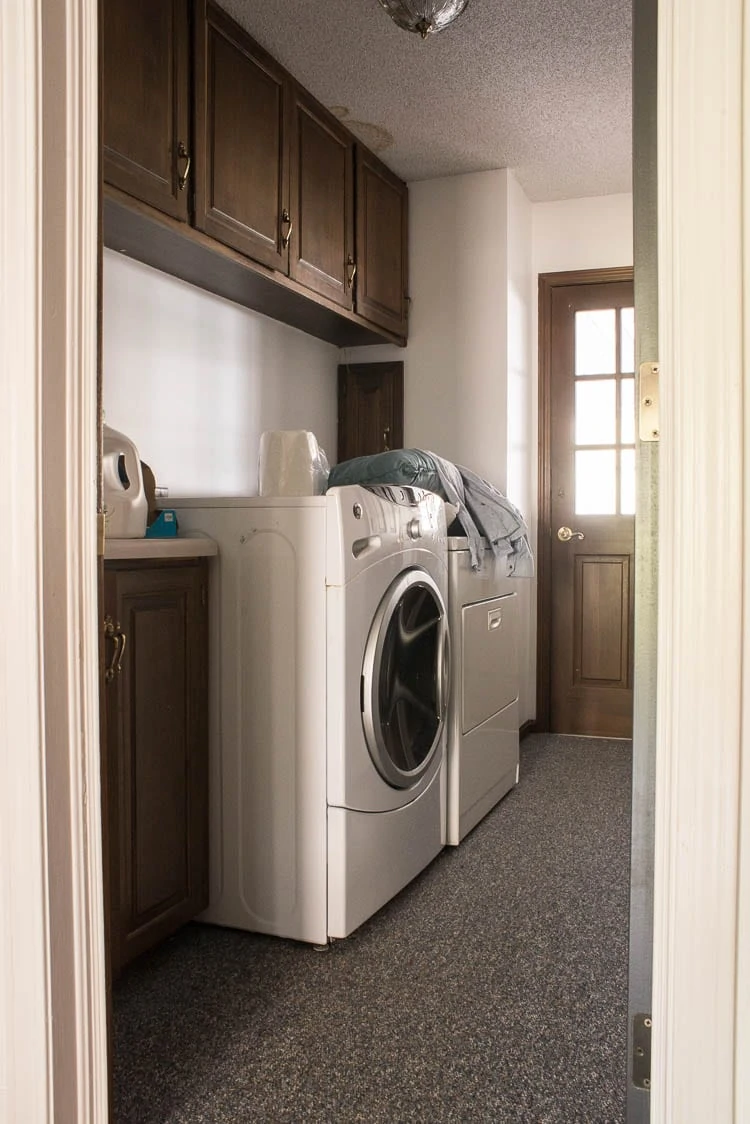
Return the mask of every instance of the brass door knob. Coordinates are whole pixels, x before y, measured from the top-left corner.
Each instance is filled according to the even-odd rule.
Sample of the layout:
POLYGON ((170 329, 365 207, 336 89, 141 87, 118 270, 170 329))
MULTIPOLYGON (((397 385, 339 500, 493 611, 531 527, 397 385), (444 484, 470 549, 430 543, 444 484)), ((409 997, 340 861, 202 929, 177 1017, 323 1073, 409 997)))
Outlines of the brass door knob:
POLYGON ((585 536, 583 532, 579 531, 575 531, 566 526, 563 526, 558 529, 557 534, 558 539, 563 542, 568 542, 572 539, 576 539, 583 540, 585 536))

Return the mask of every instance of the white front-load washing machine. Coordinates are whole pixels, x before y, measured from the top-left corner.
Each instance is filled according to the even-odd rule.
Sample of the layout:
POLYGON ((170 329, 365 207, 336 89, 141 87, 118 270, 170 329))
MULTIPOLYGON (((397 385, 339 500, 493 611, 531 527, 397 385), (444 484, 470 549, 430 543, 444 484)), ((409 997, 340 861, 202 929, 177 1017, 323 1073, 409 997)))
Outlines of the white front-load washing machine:
POLYGON ((412 488, 345 486, 321 496, 176 501, 180 533, 204 531, 219 543, 210 588, 211 645, 210 650, 210 905, 202 920, 321 944, 348 935, 428 865, 445 844, 445 733, 449 680, 446 529, 442 500, 412 488))

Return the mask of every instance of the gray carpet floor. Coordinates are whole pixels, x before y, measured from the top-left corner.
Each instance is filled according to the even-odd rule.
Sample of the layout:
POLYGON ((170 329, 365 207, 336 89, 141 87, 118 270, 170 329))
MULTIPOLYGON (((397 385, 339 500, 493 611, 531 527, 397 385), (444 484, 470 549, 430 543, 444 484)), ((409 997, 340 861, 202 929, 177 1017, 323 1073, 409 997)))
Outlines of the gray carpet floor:
POLYGON ((118 1124, 219 1124, 241 1122, 368 1124, 478 1122, 505 1124, 618 1124, 625 1120, 628 892, 631 748, 629 743, 532 734, 521 745, 521 782, 457 848, 446 850, 409 887, 346 940, 321 953, 298 943, 194 923, 128 969, 116 986, 114 1001, 114 1101, 118 1124))

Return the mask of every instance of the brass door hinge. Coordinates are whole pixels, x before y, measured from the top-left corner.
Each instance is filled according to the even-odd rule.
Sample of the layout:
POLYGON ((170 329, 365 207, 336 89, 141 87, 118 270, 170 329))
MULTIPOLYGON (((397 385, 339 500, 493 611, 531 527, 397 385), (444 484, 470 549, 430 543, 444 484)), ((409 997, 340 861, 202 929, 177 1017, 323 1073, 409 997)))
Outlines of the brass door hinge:
POLYGON ((105 552, 106 528, 106 517, 104 512, 97 512, 97 556, 103 559, 105 552))
POLYGON ((642 442, 654 442, 659 440, 660 433, 659 410, 659 384, 660 364, 656 361, 648 361, 639 365, 639 437, 642 442))
POLYGON ((636 1087, 646 1090, 650 1090, 651 1084, 651 1042, 652 1020, 650 1014, 636 1014, 633 1018, 633 1027, 632 1042, 633 1046, 632 1067, 632 1081, 636 1087))

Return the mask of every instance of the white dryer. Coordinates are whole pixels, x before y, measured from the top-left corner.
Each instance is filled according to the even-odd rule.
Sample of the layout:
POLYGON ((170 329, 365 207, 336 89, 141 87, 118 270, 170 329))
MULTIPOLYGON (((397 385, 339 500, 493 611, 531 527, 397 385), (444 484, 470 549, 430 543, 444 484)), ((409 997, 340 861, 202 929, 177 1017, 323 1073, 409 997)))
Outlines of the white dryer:
POLYGON ((204 531, 219 543, 210 595, 211 639, 211 895, 205 921, 317 943, 347 935, 398 892, 438 854, 445 842, 445 732, 449 678, 446 533, 443 504, 435 495, 408 488, 332 488, 325 496, 176 501, 180 532, 204 531))
POLYGON ((486 551, 480 570, 472 570, 467 538, 453 535, 448 540, 449 576, 448 604, 453 656, 448 723, 448 744, 447 844, 456 845, 518 781, 519 759, 519 735, 518 596, 514 589, 519 579, 508 576, 507 561, 486 551))

